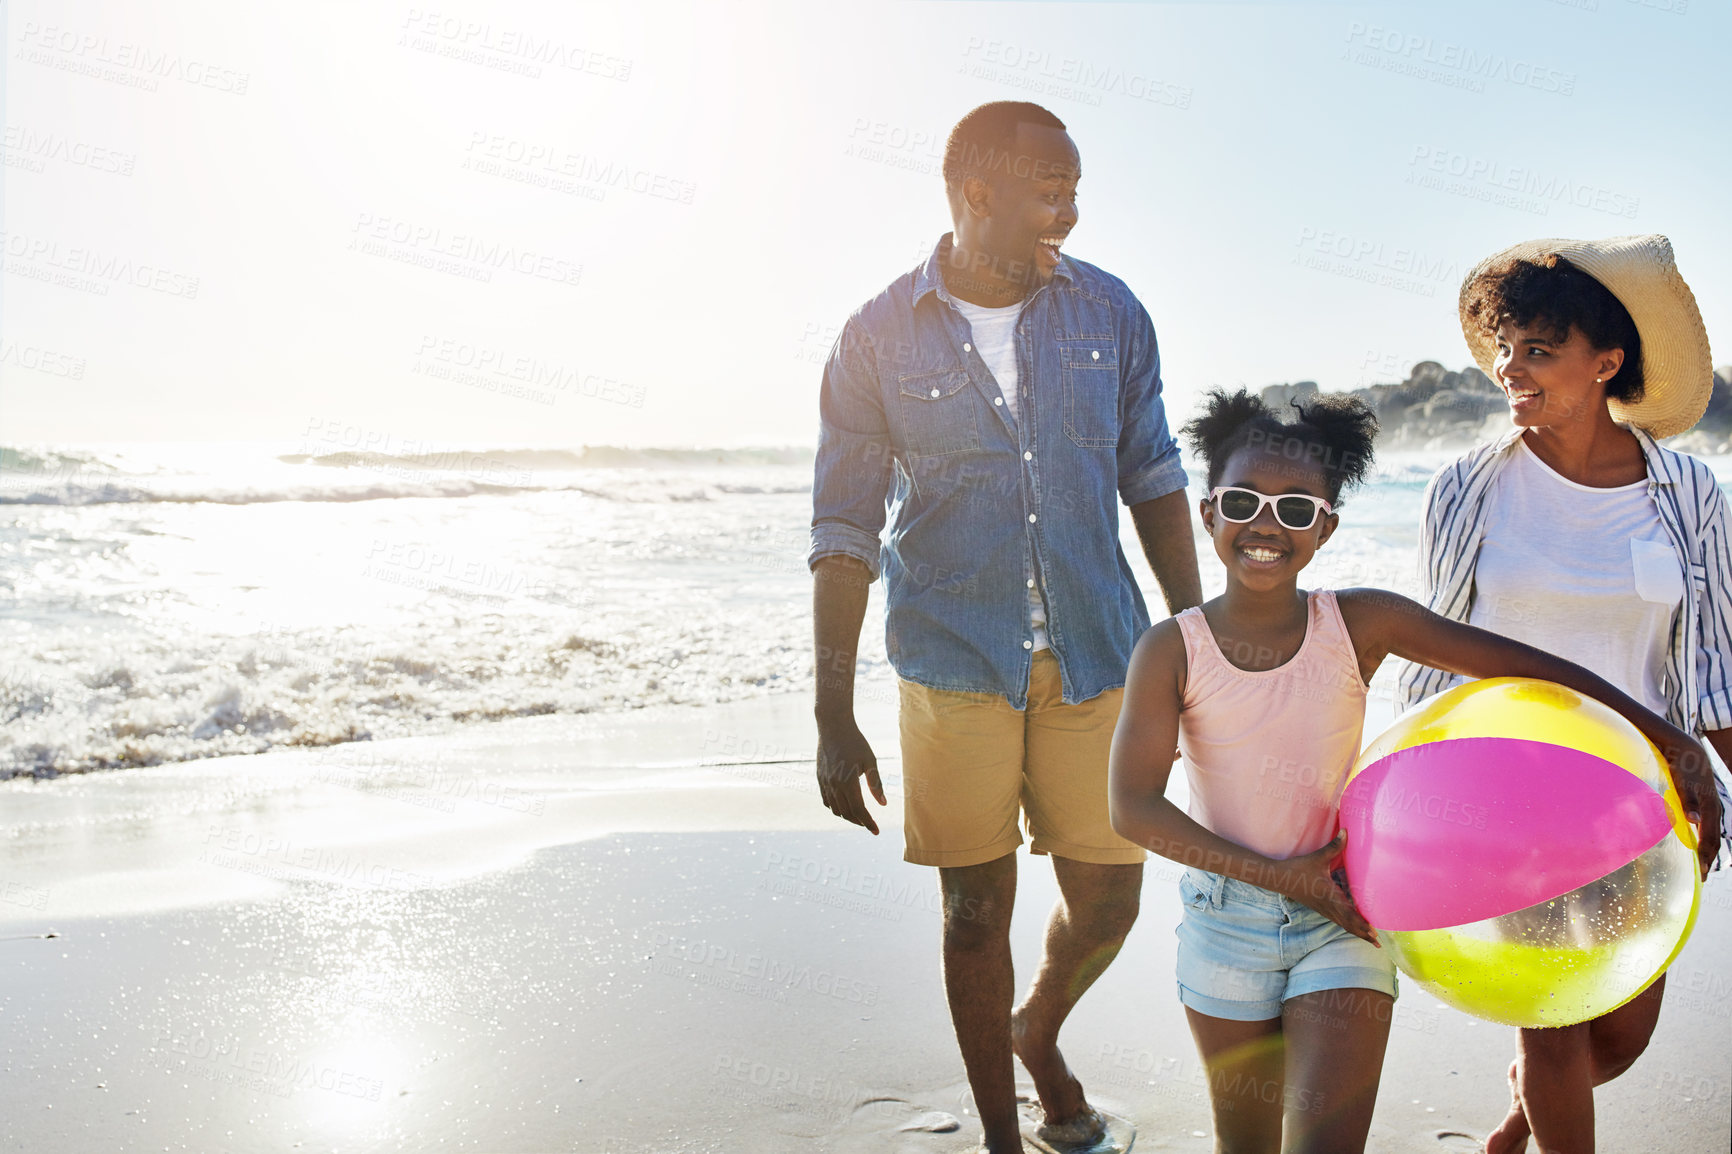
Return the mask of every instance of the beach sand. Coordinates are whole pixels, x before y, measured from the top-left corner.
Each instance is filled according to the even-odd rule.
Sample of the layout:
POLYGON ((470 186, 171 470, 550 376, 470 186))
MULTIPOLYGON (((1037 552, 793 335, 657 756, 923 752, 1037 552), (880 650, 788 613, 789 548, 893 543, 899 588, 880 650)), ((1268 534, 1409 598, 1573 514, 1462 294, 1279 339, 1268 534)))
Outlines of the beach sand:
MULTIPOLYGON (((936 871, 903 864, 895 795, 875 839, 825 812, 811 780, 812 723, 805 698, 781 697, 726 705, 512 721, 440 738, 371 743, 0 785, 0 1149, 32 1151, 899 1151, 941 1154, 971 1150, 978 1139, 939 981, 936 871)), ((1137 1151, 1208 1151, 1206 1095, 1172 982, 1177 868, 1151 860, 1140 921, 1119 959, 1081 1003, 1061 1042, 1094 1099, 1138 1123, 1137 1151)), ((1690 1153, 1725 1149, 1732 1078, 1725 1041, 1732 1026, 1732 885, 1715 877, 1693 938, 1672 971, 1665 1012, 1646 1057, 1598 1094, 1601 1150, 1690 1153)), ((1409 984, 1397 1008, 1370 1149, 1389 1152, 1471 1150, 1447 1131, 1481 1134, 1503 1115, 1514 1031, 1465 1018, 1409 984)), ((1013 949, 1026 981, 1055 890, 1046 861, 1024 855, 1013 949)), ((896 783, 894 707, 882 690, 864 694, 861 723, 896 783)))

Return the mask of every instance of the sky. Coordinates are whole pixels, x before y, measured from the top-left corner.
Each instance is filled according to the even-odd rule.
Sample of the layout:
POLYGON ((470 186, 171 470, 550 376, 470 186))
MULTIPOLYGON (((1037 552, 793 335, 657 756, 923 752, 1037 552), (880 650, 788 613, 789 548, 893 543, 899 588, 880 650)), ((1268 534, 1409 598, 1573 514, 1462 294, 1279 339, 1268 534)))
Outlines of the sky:
POLYGON ((1328 390, 1401 379, 1418 359, 1468 364, 1453 305, 1462 273, 1480 258, 1523 239, 1665 232, 1702 307, 1718 361, 1732 360, 1732 300, 1727 6, 1700 0, 1450 0, 1446 3, 569 3, 315 1, 289 5, 6 1, 0 220, 0 444, 292 440, 365 431, 460 445, 811 445, 822 361, 847 314, 924 258, 950 221, 938 170, 945 133, 966 110, 992 99, 1035 99, 1066 120, 1083 160, 1079 223, 1065 250, 1125 279, 1154 317, 1174 423, 1207 387, 1315 380, 1328 390))

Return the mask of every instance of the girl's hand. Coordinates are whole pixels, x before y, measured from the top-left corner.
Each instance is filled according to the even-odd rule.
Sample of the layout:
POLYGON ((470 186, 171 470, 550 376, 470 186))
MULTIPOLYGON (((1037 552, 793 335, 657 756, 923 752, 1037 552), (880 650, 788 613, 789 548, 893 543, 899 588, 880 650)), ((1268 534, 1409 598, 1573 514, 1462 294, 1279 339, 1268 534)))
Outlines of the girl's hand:
POLYGON ((1343 829, 1325 846, 1311 853, 1283 861, 1285 876, 1282 885, 1271 887, 1321 914, 1351 933, 1381 948, 1375 932, 1356 907, 1342 880, 1339 885, 1331 869, 1342 856, 1347 836, 1343 829))

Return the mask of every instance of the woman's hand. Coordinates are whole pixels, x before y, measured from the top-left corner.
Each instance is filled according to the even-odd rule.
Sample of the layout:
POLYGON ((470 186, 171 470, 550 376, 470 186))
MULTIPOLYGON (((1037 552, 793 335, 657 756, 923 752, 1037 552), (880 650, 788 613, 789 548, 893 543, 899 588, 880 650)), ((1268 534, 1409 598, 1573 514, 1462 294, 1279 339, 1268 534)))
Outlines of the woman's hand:
POLYGON ((1722 807, 1715 785, 1709 756, 1702 744, 1679 731, 1677 740, 1661 747, 1686 816, 1697 827, 1699 864, 1704 881, 1718 855, 1721 842, 1722 807))
POLYGON ((1333 866, 1342 857, 1347 836, 1343 829, 1325 846, 1313 852, 1281 862, 1284 876, 1279 879, 1281 884, 1268 887, 1304 904, 1353 934, 1381 948, 1376 933, 1357 908, 1343 881, 1339 884, 1333 874, 1333 866))

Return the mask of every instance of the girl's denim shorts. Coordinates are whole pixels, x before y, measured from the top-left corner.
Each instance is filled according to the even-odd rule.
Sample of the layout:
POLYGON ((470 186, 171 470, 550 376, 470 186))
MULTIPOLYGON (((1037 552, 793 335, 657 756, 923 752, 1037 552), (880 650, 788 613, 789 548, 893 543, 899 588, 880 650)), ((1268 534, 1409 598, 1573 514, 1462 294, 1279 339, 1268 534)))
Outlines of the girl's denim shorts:
POLYGON ((1307 906, 1261 887, 1191 867, 1179 880, 1183 917, 1178 929, 1177 977, 1180 1000, 1185 1006, 1209 1017, 1258 1022, 1280 1016, 1285 999, 1331 989, 1367 989, 1398 996, 1395 969, 1388 953, 1355 936, 1307 906))

